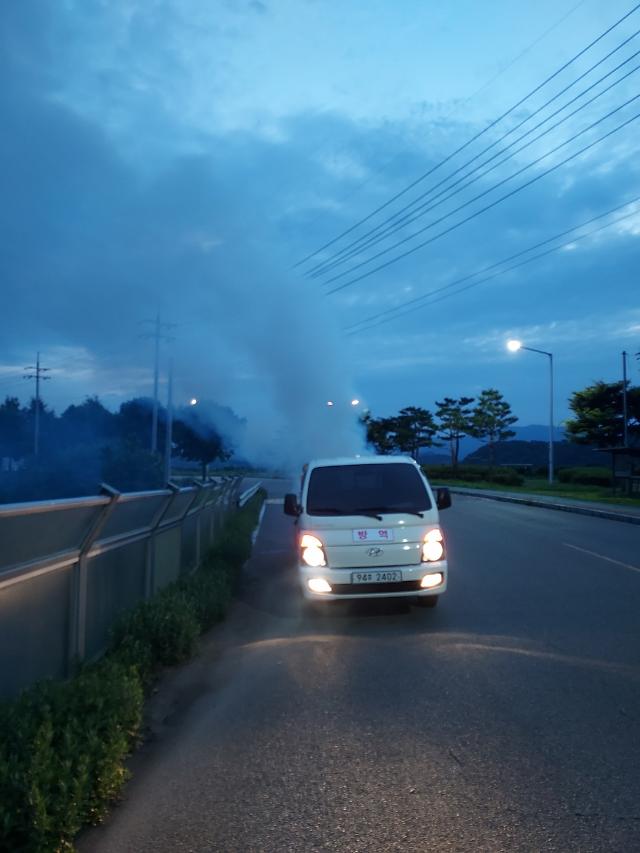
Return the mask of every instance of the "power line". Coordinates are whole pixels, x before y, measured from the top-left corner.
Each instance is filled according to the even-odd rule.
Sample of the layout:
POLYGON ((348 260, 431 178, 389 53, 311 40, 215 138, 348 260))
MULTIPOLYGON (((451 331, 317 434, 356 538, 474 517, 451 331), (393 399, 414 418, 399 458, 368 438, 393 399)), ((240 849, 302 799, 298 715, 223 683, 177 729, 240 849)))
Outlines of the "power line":
MULTIPOLYGON (((626 101, 545 153, 465 202, 423 227, 379 252, 325 281, 324 284, 330 284, 345 276, 350 274, 405 244, 426 231, 434 227, 502 186, 586 133, 593 129, 616 113, 628 106, 640 97, 640 93, 626 101)), ((476 212, 475 216, 495 206, 495 203, 476 212)), ((514 193, 509 193, 497 201, 508 199, 514 193)), ((327 292, 332 294, 336 289, 327 292)), ((600 141, 606 137, 600 137, 600 141)), ((529 185, 525 184, 521 188, 529 185)), ((542 176, 549 173, 545 172, 542 176)))
MULTIPOLYGON (((432 296, 449 290, 480 275, 484 275, 498 268, 562 238, 631 205, 640 202, 640 195, 628 200, 621 204, 587 220, 500 260, 419 296, 365 318, 349 326, 345 330, 351 333, 356 333, 382 324, 375 321, 385 318, 382 322, 391 321, 412 311, 422 302, 427 301, 432 296)), ((574 237, 570 242, 554 247, 550 250, 506 269, 495 272, 475 285, 496 277, 538 258, 564 247, 624 220, 637 215, 637 211, 633 211, 617 219, 589 232, 581 237, 574 237)), ((450 295, 462 292, 461 288, 450 295)))
MULTIPOLYGON (((627 126, 640 117, 639 112, 616 127, 604 134, 558 163, 552 166, 490 203, 450 226, 437 234, 395 257, 328 291, 327 296, 335 293, 362 280, 375 273, 399 261, 450 233, 480 215, 484 213, 560 168, 627 126)), ((418 234, 437 224, 456 212, 504 183, 526 168, 530 167, 551 154, 558 149, 553 149, 537 160, 492 188, 476 197, 418 232, 386 250, 369 259, 366 263, 371 261, 413 238, 418 234)), ((612 112, 616 112, 639 98, 639 94, 612 112)), ((591 126, 580 133, 580 135, 607 118, 611 114, 607 114, 591 126)), ((341 273, 332 280, 342 277, 345 273, 341 273)), ((351 268, 346 274, 353 272, 355 268, 351 268)), ((563 145, 573 140, 569 139, 563 145)))
MULTIPOLYGON (((640 34, 638 29, 632 36, 539 108, 469 160, 398 211, 336 253, 330 258, 310 270, 308 275, 313 278, 323 276, 333 268, 341 265, 354 256, 421 217, 413 215, 420 211, 425 211, 422 215, 435 207, 431 202, 440 197, 504 153, 563 111, 640 54, 640 50, 636 52, 553 112, 504 148, 481 163, 461 178, 443 189, 429 201, 415 207, 423 199, 429 196, 437 189, 497 145, 548 106, 633 38, 640 34)), ((625 80, 640 67, 636 66, 632 70, 621 77, 520 149, 527 147, 591 104, 600 97, 625 80)), ((514 151, 511 155, 495 165, 473 181, 464 185, 458 192, 465 188, 515 155, 519 151, 514 151)), ((443 204, 450 196, 438 203, 443 204)))
MULTIPOLYGON (((473 282, 448 293, 444 293, 436 299, 427 298, 446 289, 453 286, 454 282, 423 295, 419 300, 425 305, 431 305, 459 294, 492 280, 500 276, 538 260, 580 242, 618 223, 637 215, 636 210, 615 219, 574 238, 537 254, 518 263, 473 282)), ((397 305, 395 310, 402 307, 405 309, 391 317, 383 318, 367 326, 352 330, 348 334, 353 335, 368 331, 383 324, 397 319, 415 311, 416 307, 407 308, 409 302, 403 306, 397 305)))
POLYGON ((569 9, 564 15, 548 28, 537 38, 518 54, 504 67, 491 78, 476 90, 473 94, 463 101, 463 104, 468 103, 479 94, 491 85, 512 67, 524 56, 573 14, 578 8, 584 4, 585 0, 579 0, 579 2, 569 9))
POLYGON ((295 267, 302 265, 316 256, 322 251, 331 246, 382 211, 399 198, 403 196, 430 175, 466 148, 513 112, 526 101, 535 94, 619 26, 640 8, 639 2, 633 8, 604 31, 545 79, 526 95, 450 154, 393 196, 386 202, 310 254, 296 263, 295 267))
MULTIPOLYGON (((481 93, 492 85, 521 59, 573 14, 587 0, 580 0, 534 40, 523 49, 495 74, 475 91, 446 112, 443 117, 447 118, 462 107, 470 103, 481 93)), ((339 203, 347 202, 378 175, 384 172, 401 157, 402 153, 396 153, 355 186, 352 190, 340 197, 339 203)), ((348 149, 346 142, 339 148, 337 154, 348 149)), ((330 138, 331 134, 325 137, 322 146, 330 138)), ((304 262, 302 261, 293 265, 293 269, 304 262)))

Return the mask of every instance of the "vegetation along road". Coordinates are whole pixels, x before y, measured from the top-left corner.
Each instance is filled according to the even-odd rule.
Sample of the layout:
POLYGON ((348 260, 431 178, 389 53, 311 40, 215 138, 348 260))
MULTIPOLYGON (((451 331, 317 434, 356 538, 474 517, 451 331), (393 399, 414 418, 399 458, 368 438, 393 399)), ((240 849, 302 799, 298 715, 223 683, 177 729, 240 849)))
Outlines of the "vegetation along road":
POLYGON ((221 851, 225 853, 341 851, 422 853, 426 851, 634 851, 640 847, 640 529, 633 525, 460 496, 443 516, 450 558, 450 589, 435 612, 395 603, 338 604, 327 616, 304 616, 296 588, 292 528, 279 501, 288 484, 272 480, 264 520, 239 598, 226 624, 211 634, 198 661, 167 677, 153 703, 153 738, 134 760, 134 778, 105 826, 85 833, 79 848, 87 853, 163 851, 221 851))

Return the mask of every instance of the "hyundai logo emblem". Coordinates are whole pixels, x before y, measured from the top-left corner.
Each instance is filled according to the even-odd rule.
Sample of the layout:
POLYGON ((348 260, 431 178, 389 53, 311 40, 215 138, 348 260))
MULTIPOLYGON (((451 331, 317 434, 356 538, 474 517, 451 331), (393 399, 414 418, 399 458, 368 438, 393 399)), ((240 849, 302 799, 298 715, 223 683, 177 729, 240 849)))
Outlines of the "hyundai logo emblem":
POLYGON ((371 557, 375 557, 380 555, 383 554, 383 549, 382 549, 378 547, 373 547, 368 550, 368 555, 371 557))

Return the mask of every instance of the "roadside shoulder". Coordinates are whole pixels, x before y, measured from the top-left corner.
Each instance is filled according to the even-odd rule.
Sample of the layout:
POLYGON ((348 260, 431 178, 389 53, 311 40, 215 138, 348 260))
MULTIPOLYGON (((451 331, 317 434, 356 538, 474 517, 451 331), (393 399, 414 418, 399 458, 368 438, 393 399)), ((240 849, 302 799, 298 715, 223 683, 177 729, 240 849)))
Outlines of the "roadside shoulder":
POLYGON ((531 495, 518 495, 490 490, 470 489, 461 488, 451 484, 448 487, 451 493, 461 495, 485 499, 512 503, 579 514, 611 520, 640 525, 640 510, 620 505, 620 509, 598 505, 591 506, 586 503, 581 503, 558 499, 549 499, 541 496, 531 495))

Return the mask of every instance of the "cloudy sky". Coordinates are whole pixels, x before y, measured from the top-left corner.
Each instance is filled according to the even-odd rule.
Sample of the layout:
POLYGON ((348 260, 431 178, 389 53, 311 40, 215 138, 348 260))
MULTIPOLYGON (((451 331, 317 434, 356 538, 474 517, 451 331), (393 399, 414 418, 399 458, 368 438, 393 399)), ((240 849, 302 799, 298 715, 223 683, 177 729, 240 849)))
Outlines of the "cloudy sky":
POLYGON ((618 379, 621 350, 640 350, 640 120, 640 13, 630 0, 540 0, 536 3, 388 0, 22 0, 0 4, 0 193, 2 317, 0 395, 29 392, 21 374, 39 349, 53 379, 45 385, 46 399, 58 409, 95 392, 112 408, 126 397, 151 393, 153 353, 149 322, 159 311, 172 341, 163 343, 163 374, 172 351, 178 402, 193 396, 212 398, 282 437, 317 423, 324 400, 360 398, 375 414, 391 414, 404 405, 432 406, 442 395, 473 395, 489 385, 501 389, 524 424, 544 422, 547 416, 546 363, 534 353, 506 354, 504 343, 511 336, 556 355, 558 418, 567 417, 566 397, 596 378, 618 379))

